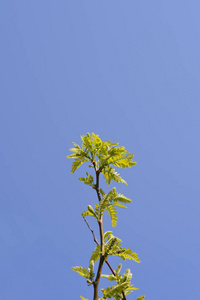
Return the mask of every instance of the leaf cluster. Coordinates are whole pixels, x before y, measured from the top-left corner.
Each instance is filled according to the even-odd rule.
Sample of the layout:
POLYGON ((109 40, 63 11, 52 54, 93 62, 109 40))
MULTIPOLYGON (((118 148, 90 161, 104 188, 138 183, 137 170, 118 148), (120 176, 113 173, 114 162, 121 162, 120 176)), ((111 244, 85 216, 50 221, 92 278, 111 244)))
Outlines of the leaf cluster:
POLYGON ((109 280, 110 281, 116 281, 117 283, 116 285, 109 287, 105 289, 101 289, 102 293, 103 293, 103 297, 100 298, 100 300, 106 300, 106 299, 114 297, 113 299, 116 300, 121 300, 122 298, 122 292, 123 292, 125 296, 129 294, 134 290, 138 290, 132 283, 131 285, 132 272, 131 274, 130 269, 127 269, 123 276, 119 274, 122 266, 120 263, 114 273, 116 274, 106 275, 100 275, 103 277, 109 280))
MULTIPOLYGON (((81 147, 75 143, 73 143, 74 147, 69 150, 73 153, 66 158, 71 158, 75 160, 72 165, 71 172, 73 173, 85 162, 91 162, 90 167, 94 168, 100 173, 102 172, 107 184, 110 185, 111 181, 113 180, 119 183, 119 182, 127 184, 125 180, 121 178, 119 174, 115 171, 114 167, 129 168, 137 163, 132 159, 134 155, 130 152, 127 152, 123 146, 118 146, 118 143, 112 143, 108 140, 109 141, 102 141, 98 135, 88 133, 82 136, 81 135, 82 143, 81 147)), ((87 173, 87 177, 81 177, 80 180, 84 183, 88 185, 93 186, 93 179, 87 173)))
MULTIPOLYGON (((140 260, 137 254, 138 253, 133 252, 130 248, 125 248, 121 246, 122 240, 116 237, 112 234, 112 231, 108 231, 104 233, 105 249, 105 256, 106 260, 109 256, 117 256, 121 258, 123 260, 128 260, 126 259, 132 260, 138 263, 140 263, 140 260)), ((98 261, 100 257, 101 253, 101 247, 102 246, 98 245, 94 248, 92 255, 90 259, 90 261, 94 261, 94 263, 98 261)))
POLYGON ((87 280, 87 284, 89 285, 93 284, 94 276, 95 276, 94 269, 94 261, 92 260, 91 259, 88 269, 84 268, 85 267, 78 266, 72 267, 72 270, 77 272, 81 276, 86 278, 87 280))
POLYGON ((130 203, 131 201, 132 200, 126 197, 122 194, 116 192, 116 188, 114 187, 110 192, 106 194, 101 190, 102 197, 98 204, 96 204, 94 209, 91 205, 88 205, 88 209, 82 213, 82 216, 91 216, 95 218, 97 220, 99 220, 104 211, 107 210, 107 211, 110 216, 113 228, 114 227, 115 227, 117 223, 117 214, 116 207, 124 208, 128 208, 126 206, 121 203, 130 203))

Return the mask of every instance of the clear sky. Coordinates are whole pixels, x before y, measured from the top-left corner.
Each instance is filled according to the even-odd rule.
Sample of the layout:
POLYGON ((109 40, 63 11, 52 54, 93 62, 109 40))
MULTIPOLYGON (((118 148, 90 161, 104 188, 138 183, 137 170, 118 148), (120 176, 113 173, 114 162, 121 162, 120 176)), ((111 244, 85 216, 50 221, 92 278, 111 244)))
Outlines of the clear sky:
MULTIPOLYGON (((135 154, 136 166, 121 173, 129 185, 118 184, 117 190, 133 200, 128 209, 120 211, 118 224, 113 233, 123 239, 123 245, 137 252, 142 262, 138 264, 134 262, 124 263, 124 270, 129 266, 133 273, 133 284, 141 289, 130 295, 128 299, 134 299, 144 293, 147 300, 200 300, 200 185, 199 181, 200 161, 199 155, 200 151, 199 131, 200 125, 200 35, 200 1, 178 0, 129 0, 125 1, 113 0, 33 0, 0 0, 0 94, 1 105, 0 114, 1 141, 0 154, 1 169, 0 224, 0 300, 75 300, 82 296, 92 299, 92 288, 87 286, 84 279, 70 269, 78 264, 87 267, 90 254, 94 246, 91 234, 82 220, 81 212, 97 200, 93 190, 78 181, 78 177, 84 176, 85 168, 80 168, 76 175, 70 174, 71 161, 66 159, 73 142, 80 143, 80 135, 93 131, 103 139, 119 143, 135 154)), ((112 260, 113 268, 119 261, 112 260)))

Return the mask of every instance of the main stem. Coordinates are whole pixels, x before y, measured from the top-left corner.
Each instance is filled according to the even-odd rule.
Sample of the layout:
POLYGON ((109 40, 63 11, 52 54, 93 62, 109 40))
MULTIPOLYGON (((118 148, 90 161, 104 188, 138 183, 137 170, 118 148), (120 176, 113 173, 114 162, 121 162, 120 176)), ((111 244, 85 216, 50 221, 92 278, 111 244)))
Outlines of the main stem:
MULTIPOLYGON (((98 300, 98 291, 100 279, 104 261, 105 261, 104 245, 104 241, 103 224, 103 214, 102 212, 98 221, 100 236, 101 253, 100 257, 99 264, 95 280, 93 285, 94 287, 94 295, 93 300, 98 300)), ((98 200, 100 201, 101 199, 99 188, 99 177, 100 173, 99 170, 97 170, 96 162, 94 161, 93 163, 96 175, 96 182, 95 189, 97 193, 98 200)))
MULTIPOLYGON (((97 273, 95 280, 93 284, 94 288, 94 295, 93 300, 98 300, 98 291, 101 274, 104 262, 106 261, 107 264, 111 270, 114 275, 116 275, 114 271, 110 265, 107 260, 105 260, 104 246, 104 242, 103 223, 103 213, 101 213, 100 220, 99 218, 98 223, 99 227, 100 235, 101 253, 97 273)), ((94 161, 93 160, 93 165, 95 170, 96 176, 96 183, 95 188, 99 202, 101 199, 101 197, 99 187, 99 178, 100 172, 97 168, 96 162, 94 161)), ((126 300, 126 297, 123 291, 122 293, 122 300, 126 300)))

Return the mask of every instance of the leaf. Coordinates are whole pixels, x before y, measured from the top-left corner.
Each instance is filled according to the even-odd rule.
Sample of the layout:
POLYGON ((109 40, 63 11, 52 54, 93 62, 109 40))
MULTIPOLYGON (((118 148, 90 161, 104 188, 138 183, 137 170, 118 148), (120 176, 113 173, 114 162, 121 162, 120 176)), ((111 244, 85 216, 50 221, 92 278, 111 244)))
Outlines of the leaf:
POLYGON ((122 205, 122 204, 117 202, 113 202, 113 205, 116 206, 120 207, 121 208, 128 208, 126 206, 122 205))
POLYGON ((145 298, 145 295, 142 295, 138 297, 137 300, 141 300, 145 298))
POLYGON ((90 274, 90 280, 92 281, 93 280, 95 275, 94 270, 94 261, 92 260, 91 259, 88 270, 90 274))
POLYGON ((112 200, 113 202, 117 202, 128 203, 132 202, 132 200, 124 196, 123 194, 117 193, 116 195, 112 200))
POLYGON ((88 205, 88 210, 91 214, 91 215, 97 219, 98 219, 98 217, 94 211, 93 207, 90 205, 88 205))
POLYGON ((114 289, 113 287, 105 289, 100 290, 103 292, 104 296, 104 298, 110 298, 115 296, 120 293, 130 285, 130 283, 128 282, 123 282, 125 283, 118 284, 114 286, 114 289))
POLYGON ((114 237, 109 241, 109 243, 106 248, 105 255, 106 257, 109 255, 110 249, 111 251, 114 245, 117 241, 117 239, 118 238, 114 237))
POLYGON ((115 272, 117 276, 120 272, 122 267, 122 264, 120 263, 117 268, 115 272))
POLYGON ((116 251, 120 249, 120 246, 122 241, 118 238, 111 234, 110 233, 108 240, 108 241, 105 245, 105 255, 108 256, 112 255, 116 255, 116 251))
POLYGON ((117 218, 118 220, 117 215, 116 208, 112 205, 108 205, 106 208, 106 209, 108 212, 110 216, 113 228, 114 227, 115 227, 117 223, 117 218))
POLYGON ((92 139, 90 133, 86 133, 88 134, 86 135, 81 136, 81 138, 83 142, 83 146, 87 149, 92 152, 92 139))
POLYGON ((130 287, 128 287, 124 293, 126 294, 124 295, 127 295, 134 291, 134 290, 138 290, 140 289, 133 286, 134 285, 130 285, 130 287))
POLYGON ((127 281, 128 280, 129 282, 132 278, 132 272, 131 274, 130 269, 127 269, 124 275, 124 277, 126 280, 127 281))
POLYGON ((104 233, 104 241, 106 241, 109 236, 112 232, 113 231, 108 231, 104 233))
POLYGON ((74 173, 81 165, 84 161, 83 160, 79 160, 75 159, 75 160, 72 164, 71 173, 74 173))
POLYGON ((87 216, 91 216, 96 218, 96 215, 91 212, 92 211, 87 210, 85 211, 81 214, 83 217, 87 216))
POLYGON ((113 180, 119 183, 125 183, 127 186, 127 182, 123 179, 121 178, 117 172, 115 172, 115 169, 114 169, 109 166, 105 168, 105 170, 104 168, 102 172, 107 184, 110 185, 111 181, 113 180))
POLYGON ((124 260, 128 259, 136 261, 138 263, 140 263, 141 262, 137 254, 132 251, 131 249, 127 248, 128 249, 124 248, 119 249, 117 252, 116 250, 116 255, 123 259, 124 260))
POLYGON ((117 237, 116 237, 112 234, 110 234, 108 238, 108 244, 113 240, 111 239, 115 238, 119 244, 119 246, 122 242, 122 240, 117 237))
POLYGON ((93 176, 89 174, 86 172, 87 177, 80 177, 79 180, 83 182, 85 184, 93 187, 94 185, 94 180, 93 176))
POLYGON ((100 187, 100 192, 102 196, 102 198, 105 194, 105 193, 100 187))
POLYGON ((101 277, 103 277, 109 280, 110 281, 116 281, 116 276, 112 275, 114 274, 110 275, 106 275, 102 274, 101 277))
POLYGON ((122 156, 119 156, 118 160, 113 162, 113 166, 114 165, 118 167, 124 168, 128 168, 133 166, 137 163, 131 159, 135 156, 133 154, 129 152, 128 154, 126 150, 124 150, 124 152, 120 155, 122 156))
POLYGON ((82 296, 79 297, 83 300, 90 300, 86 298, 85 298, 82 296))
POLYGON ((83 277, 90 279, 90 274, 88 270, 87 269, 80 266, 75 266, 77 267, 72 267, 72 270, 76 271, 78 273, 83 277))
POLYGON ((109 204, 111 199, 112 199, 113 195, 115 195, 116 191, 116 190, 115 186, 112 190, 111 188, 111 191, 103 196, 99 203, 99 208, 101 213, 102 212, 106 209, 109 204))
POLYGON ((74 158, 74 161, 72 165, 71 172, 72 173, 73 173, 79 168, 81 164, 89 160, 89 157, 87 151, 84 151, 84 150, 80 148, 80 146, 75 143, 73 143, 75 147, 70 149, 71 152, 73 152, 73 154, 67 156, 67 158, 74 158))
POLYGON ((97 245, 94 249, 92 255, 90 259, 90 263, 92 261, 94 261, 94 263, 100 258, 101 250, 100 252, 101 248, 101 245, 97 245))

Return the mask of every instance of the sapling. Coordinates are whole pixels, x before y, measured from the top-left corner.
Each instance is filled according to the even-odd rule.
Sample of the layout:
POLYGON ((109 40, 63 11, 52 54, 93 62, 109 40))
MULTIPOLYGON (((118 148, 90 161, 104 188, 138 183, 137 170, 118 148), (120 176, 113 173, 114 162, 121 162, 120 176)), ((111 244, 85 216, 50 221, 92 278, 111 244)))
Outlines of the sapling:
MULTIPOLYGON (((132 200, 117 192, 115 187, 111 189, 108 193, 104 192, 99 183, 101 173, 108 186, 114 181, 118 183, 128 183, 115 171, 115 167, 124 168, 129 168, 137 164, 133 159, 133 154, 117 143, 112 143, 108 140, 102 141, 98 135, 88 133, 80 137, 83 143, 81 147, 74 142, 74 147, 69 150, 73 153, 66 157, 74 159, 70 173, 74 173, 83 163, 89 162, 89 167, 93 169, 94 174, 92 175, 86 172, 86 177, 81 177, 78 179, 96 191, 97 198, 97 202, 94 206, 88 205, 87 209, 82 214, 84 221, 91 232, 96 245, 90 259, 88 268, 77 266, 71 268, 85 278, 88 285, 93 287, 93 300, 104 300, 108 299, 119 300, 127 300, 127 295, 138 289, 131 282, 132 275, 129 268, 123 275, 120 273, 122 265, 121 262, 114 270, 108 260, 110 256, 117 256, 124 260, 132 260, 138 263, 140 262, 138 255, 130 249, 121 246, 122 240, 113 235, 112 231, 103 232, 103 220, 104 212, 107 211, 111 219, 112 226, 115 227, 117 223, 117 213, 116 208, 127 208, 124 204, 128 204, 132 200), (90 226, 86 218, 88 216, 93 217, 97 222, 99 230, 99 243, 94 232, 90 226), (101 297, 99 294, 99 287, 101 276, 114 283, 113 285, 101 289, 101 297), (110 274, 102 274, 103 264, 107 264, 110 270, 110 274), (94 267, 97 262, 97 270, 95 274, 94 267)), ((141 300, 146 296, 142 295, 136 299, 141 300)), ((82 296, 81 297, 82 300, 89 300, 82 296)))

